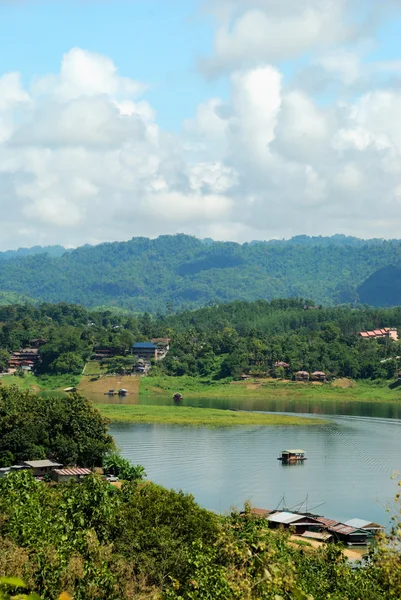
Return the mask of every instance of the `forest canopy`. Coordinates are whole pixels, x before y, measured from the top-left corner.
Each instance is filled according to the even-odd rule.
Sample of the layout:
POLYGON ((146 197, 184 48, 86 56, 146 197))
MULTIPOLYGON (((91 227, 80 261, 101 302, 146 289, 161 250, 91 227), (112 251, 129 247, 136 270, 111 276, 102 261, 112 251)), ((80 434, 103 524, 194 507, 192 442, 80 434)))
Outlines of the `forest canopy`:
POLYGON ((132 352, 132 344, 158 338, 170 338, 170 350, 165 359, 154 364, 150 374, 185 375, 218 379, 237 377, 244 373, 254 375, 292 376, 297 370, 322 371, 332 378, 340 376, 367 379, 386 379, 394 377, 401 368, 401 342, 384 338, 365 340, 358 335, 360 331, 386 327, 401 328, 401 307, 376 309, 350 306, 326 308, 316 306, 314 302, 301 299, 277 299, 270 302, 262 300, 254 302, 240 301, 162 316, 121 314, 110 311, 90 311, 83 307, 64 303, 56 304, 0 306, 0 368, 6 369, 9 353, 28 346, 33 338, 43 338, 45 342, 39 349, 40 361, 36 367, 38 375, 80 374, 86 362, 91 358, 98 347, 111 349, 115 358, 104 360, 105 368, 120 371, 127 368, 135 362, 132 352), (285 362, 288 366, 284 372, 276 369, 276 362, 285 362))
POLYGON ((122 307, 139 312, 163 313, 240 299, 249 301, 285 297, 313 297, 317 303, 329 305, 352 302, 366 303, 377 306, 390 306, 395 304, 400 280, 400 240, 364 240, 345 236, 319 237, 298 236, 290 240, 244 243, 203 241, 191 236, 180 234, 172 236, 161 236, 154 240, 138 237, 126 242, 105 243, 95 246, 85 246, 63 253, 60 247, 38 248, 0 254, 0 288, 3 293, 13 293, 14 300, 30 298, 32 302, 42 301, 53 302, 67 301, 92 307, 108 305, 122 307), (363 285, 366 280, 381 270, 391 267, 396 276, 381 275, 381 286, 363 285))

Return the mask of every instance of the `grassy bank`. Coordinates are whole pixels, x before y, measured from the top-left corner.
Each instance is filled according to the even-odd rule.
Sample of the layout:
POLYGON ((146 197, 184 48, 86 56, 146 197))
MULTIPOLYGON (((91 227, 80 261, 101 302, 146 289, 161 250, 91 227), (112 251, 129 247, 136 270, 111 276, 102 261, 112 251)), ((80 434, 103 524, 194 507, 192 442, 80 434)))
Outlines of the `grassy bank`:
POLYGON ((155 396, 170 398, 176 391, 184 395, 186 399, 209 398, 243 399, 248 398, 272 400, 277 399, 320 401, 363 402, 401 402, 401 387, 395 381, 360 381, 356 382, 346 379, 340 379, 327 383, 301 383, 271 379, 251 380, 235 382, 231 381, 217 382, 204 379, 185 377, 176 378, 172 377, 149 377, 141 381, 140 396, 144 398, 155 396))
POLYGON ((4 385, 15 385, 20 389, 26 391, 26 390, 34 392, 45 391, 60 391, 67 387, 77 387, 80 381, 81 377, 80 375, 46 375, 36 376, 30 373, 26 373, 23 377, 11 375, 4 375, 0 378, 0 382, 4 385))
POLYGON ((226 410, 175 406, 133 405, 106 405, 100 404, 96 406, 101 413, 112 421, 148 424, 187 425, 195 426, 226 427, 241 425, 291 426, 308 425, 320 425, 326 423, 321 419, 308 418, 273 414, 264 414, 248 412, 237 412, 226 410))

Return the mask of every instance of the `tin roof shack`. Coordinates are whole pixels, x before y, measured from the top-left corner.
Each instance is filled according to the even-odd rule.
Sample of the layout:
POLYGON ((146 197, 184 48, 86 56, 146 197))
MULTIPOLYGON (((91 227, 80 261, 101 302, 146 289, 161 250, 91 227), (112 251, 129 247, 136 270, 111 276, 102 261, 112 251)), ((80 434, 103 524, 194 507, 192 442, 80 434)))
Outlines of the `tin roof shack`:
POLYGON ((10 472, 10 467, 1 467, 0 470, 0 479, 5 476, 10 472))
POLYGON ((306 531, 320 526, 317 519, 313 517, 289 512, 277 512, 265 517, 269 523, 269 527, 274 528, 284 527, 285 528, 294 527, 296 534, 302 535, 306 531))
POLYGON ((47 459, 45 460, 24 461, 22 466, 27 467, 32 470, 35 477, 41 477, 51 472, 55 469, 64 466, 61 464, 47 459))
POLYGON ((322 528, 331 533, 336 540, 351 546, 352 545, 367 545, 370 535, 368 531, 350 526, 333 520, 322 517, 317 517, 316 520, 320 523, 322 528))
POLYGON ((133 353, 136 357, 145 359, 150 360, 153 358, 157 361, 157 346, 151 342, 136 342, 133 347, 133 353))
POLYGON ((310 376, 308 372, 306 371, 299 371, 295 373, 295 380, 298 381, 309 381, 310 376))
POLYGON ((372 536, 380 532, 385 532, 385 527, 373 522, 358 518, 354 518, 345 522, 344 524, 356 528, 365 530, 372 536))
POLYGON ((70 467, 72 468, 58 469, 54 469, 52 472, 52 476, 53 480, 59 483, 71 481, 72 480, 78 482, 82 481, 86 476, 91 475, 92 471, 88 468, 70 467))

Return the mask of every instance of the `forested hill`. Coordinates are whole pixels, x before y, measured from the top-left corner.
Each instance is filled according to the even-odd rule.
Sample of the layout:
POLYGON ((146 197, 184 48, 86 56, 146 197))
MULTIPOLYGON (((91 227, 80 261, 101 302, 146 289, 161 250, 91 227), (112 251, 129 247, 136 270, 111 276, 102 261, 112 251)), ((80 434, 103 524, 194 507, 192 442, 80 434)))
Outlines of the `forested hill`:
MULTIPOLYGON (((162 236, 154 240, 138 237, 126 242, 107 243, 96 246, 86 246, 60 254, 46 249, 23 256, 17 254, 0 262, 0 292, 10 292, 37 300, 52 302, 67 301, 90 306, 113 305, 137 311, 164 312, 241 299, 245 300, 268 299, 280 297, 312 297, 316 302, 328 305, 358 301, 358 288, 377 271, 390 267, 401 268, 401 241, 360 240, 339 235, 330 238, 299 236, 288 241, 254 242, 242 245, 230 242, 214 242, 181 234, 173 236, 162 236)), ((388 305, 399 303, 384 297, 369 293, 369 303, 376 305, 388 305)), ((361 293, 361 301, 366 301, 361 293)))
POLYGON ((20 257, 31 256, 39 254, 49 254, 50 256, 57 257, 62 256, 66 252, 68 252, 68 250, 62 246, 58 245, 52 246, 36 246, 29 248, 20 248, 16 250, 9 250, 0 252, 0 260, 8 260, 14 258, 20 257))

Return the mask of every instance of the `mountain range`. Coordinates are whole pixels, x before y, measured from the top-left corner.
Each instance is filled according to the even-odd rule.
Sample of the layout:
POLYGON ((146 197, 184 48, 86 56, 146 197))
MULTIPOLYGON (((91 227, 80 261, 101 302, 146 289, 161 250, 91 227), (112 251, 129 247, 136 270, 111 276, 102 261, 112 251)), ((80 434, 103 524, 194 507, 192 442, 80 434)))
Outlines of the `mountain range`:
POLYGON ((338 234, 330 237, 298 236, 288 240, 255 241, 243 244, 205 240, 182 234, 171 236, 161 236, 155 239, 136 237, 126 242, 105 243, 94 246, 86 245, 73 250, 61 246, 37 247, 0 253, 0 303, 20 301, 74 302, 91 307, 112 306, 133 310, 162 313, 240 299, 244 300, 269 299, 280 297, 299 297, 312 299, 318 304, 360 303, 375 306, 389 306, 401 304, 401 240, 363 240, 338 234))

